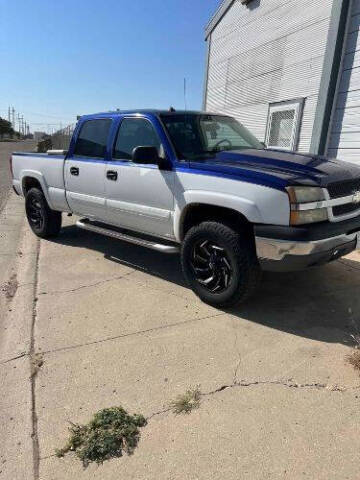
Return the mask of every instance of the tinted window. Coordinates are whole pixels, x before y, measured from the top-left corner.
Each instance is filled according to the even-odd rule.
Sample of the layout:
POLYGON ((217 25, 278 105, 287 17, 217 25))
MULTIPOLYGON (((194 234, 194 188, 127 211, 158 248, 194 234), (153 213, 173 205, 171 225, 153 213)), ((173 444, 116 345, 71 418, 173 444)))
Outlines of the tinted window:
POLYGON ((132 152, 135 147, 140 146, 154 146, 159 149, 160 145, 160 141, 156 132, 150 122, 144 119, 138 118, 125 118, 122 122, 119 129, 114 149, 113 156, 115 158, 131 160, 132 156, 132 152))
POLYGON ((74 155, 89 157, 99 157, 104 158, 106 150, 106 145, 111 124, 111 119, 103 119, 101 120, 93 120, 85 122, 81 128, 75 147, 74 155))
POLYGON ((177 114, 171 115, 167 114, 162 116, 163 122, 176 149, 178 156, 182 159, 193 159, 199 160, 203 158, 208 158, 215 157, 217 153, 226 150, 240 150, 252 148, 258 149, 262 149, 263 145, 241 124, 231 117, 218 115, 196 114, 177 114))

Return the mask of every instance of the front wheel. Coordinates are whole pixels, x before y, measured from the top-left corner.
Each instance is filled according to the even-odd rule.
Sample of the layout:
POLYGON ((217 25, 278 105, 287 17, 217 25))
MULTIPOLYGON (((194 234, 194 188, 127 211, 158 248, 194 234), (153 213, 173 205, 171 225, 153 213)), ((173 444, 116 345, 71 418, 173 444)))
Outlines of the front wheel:
POLYGON ((191 228, 187 233, 183 242, 181 254, 182 267, 185 278, 192 289, 204 302, 216 307, 229 307, 243 302, 256 290, 261 278, 261 270, 252 244, 247 235, 239 233, 229 226, 221 223, 208 221, 191 228))
POLYGON ((57 236, 61 228, 61 220, 62 222, 61 212, 55 211, 50 208, 42 191, 38 188, 32 188, 26 193, 25 204, 26 214, 30 226, 33 232, 40 238, 47 238, 57 236))

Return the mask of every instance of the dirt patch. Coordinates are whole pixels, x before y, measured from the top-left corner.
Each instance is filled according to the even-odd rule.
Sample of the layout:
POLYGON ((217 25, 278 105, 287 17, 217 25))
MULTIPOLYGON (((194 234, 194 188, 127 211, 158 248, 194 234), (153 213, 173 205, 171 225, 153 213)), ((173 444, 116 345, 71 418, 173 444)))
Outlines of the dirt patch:
POLYGON ((15 295, 18 288, 18 283, 16 274, 13 274, 10 278, 8 282, 1 288, 1 291, 4 292, 6 299, 10 301, 15 295))

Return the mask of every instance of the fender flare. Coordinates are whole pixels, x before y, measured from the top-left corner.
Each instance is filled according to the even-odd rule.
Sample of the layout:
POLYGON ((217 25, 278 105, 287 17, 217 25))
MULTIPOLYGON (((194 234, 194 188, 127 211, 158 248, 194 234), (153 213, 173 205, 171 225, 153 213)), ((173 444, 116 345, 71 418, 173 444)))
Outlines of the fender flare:
POLYGON ((213 192, 198 190, 187 190, 183 195, 180 203, 176 201, 174 212, 174 234, 177 241, 181 243, 182 237, 182 226, 188 208, 193 205, 206 205, 227 208, 241 214, 251 223, 263 223, 263 218, 259 209, 256 204, 252 201, 242 197, 228 194, 213 192))
POLYGON ((48 191, 48 186, 44 177, 39 171, 26 169, 27 170, 22 170, 20 178, 21 191, 23 196, 25 197, 24 188, 24 182, 26 178, 32 178, 38 181, 40 185, 50 208, 52 208, 51 202, 48 191))

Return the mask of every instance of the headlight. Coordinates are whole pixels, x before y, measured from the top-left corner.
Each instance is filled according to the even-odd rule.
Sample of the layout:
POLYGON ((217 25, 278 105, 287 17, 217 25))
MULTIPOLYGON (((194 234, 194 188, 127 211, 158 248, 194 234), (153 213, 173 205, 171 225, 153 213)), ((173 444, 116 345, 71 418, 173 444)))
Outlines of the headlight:
POLYGON ((323 208, 322 202, 325 200, 324 194, 322 189, 318 187, 287 187, 287 191, 289 196, 291 213, 290 211, 290 225, 299 225, 320 222, 328 220, 327 208, 323 208))
POLYGON ((322 188, 316 187, 287 187, 287 191, 292 204, 304 203, 321 201, 325 200, 322 188))
POLYGON ((322 208, 318 209, 309 210, 295 211, 291 211, 290 216, 290 225, 300 225, 304 224, 320 222, 328 220, 328 214, 326 208, 322 208))

